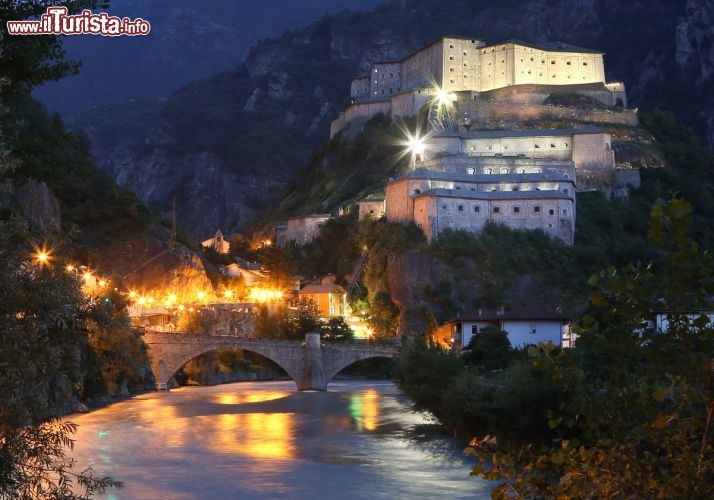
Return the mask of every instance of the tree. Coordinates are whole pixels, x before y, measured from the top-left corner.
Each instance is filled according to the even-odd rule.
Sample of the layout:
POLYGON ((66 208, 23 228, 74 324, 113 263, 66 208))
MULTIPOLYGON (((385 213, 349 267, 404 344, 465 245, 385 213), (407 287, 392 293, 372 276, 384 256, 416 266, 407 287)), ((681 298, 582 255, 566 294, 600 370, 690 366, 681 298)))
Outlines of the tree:
POLYGON ((354 338, 354 332, 341 316, 328 319, 327 322, 322 325, 322 337, 327 340, 345 342, 351 342, 354 338))
POLYGON ((714 328, 708 316, 691 311, 711 310, 714 287, 712 258, 688 237, 693 212, 690 204, 674 198, 670 203, 654 205, 650 218, 650 239, 660 248, 660 258, 648 265, 632 264, 620 270, 608 269, 590 279, 596 288, 591 297, 592 312, 581 321, 576 349, 559 352, 538 348, 531 349, 535 366, 549 374, 550 384, 573 388, 570 398, 548 410, 548 423, 556 438, 528 445, 504 443, 491 435, 472 440, 470 451, 495 465, 490 471, 479 465, 473 471, 487 478, 504 480, 494 496, 597 498, 710 498, 714 493, 714 449, 712 437, 714 394, 712 359, 714 352, 714 328), (670 323, 665 332, 647 328, 646 320, 655 311, 666 311, 670 323))
POLYGON ((501 370, 508 366, 513 357, 513 351, 507 333, 494 327, 487 327, 478 332, 476 335, 472 336, 465 351, 462 356, 463 362, 481 367, 485 371, 501 370))
MULTIPOLYGON (((47 81, 58 80, 63 77, 78 72, 80 62, 66 61, 61 39, 52 35, 16 36, 7 34, 6 20, 21 20, 39 17, 46 12, 47 8, 59 4, 52 0, 27 0, 25 1, 4 1, 0 2, 0 38, 0 74, 9 81, 8 85, 0 88, 0 101, 11 97, 30 93, 33 88, 47 81)), ((104 8, 108 6, 108 1, 86 0, 71 0, 60 3, 67 8, 70 14, 86 9, 96 8, 98 4, 104 8)))
POLYGON ((280 320, 280 330, 283 338, 291 340, 303 340, 306 333, 321 331, 322 323, 319 317, 319 309, 313 300, 305 298, 300 298, 295 306, 285 308, 281 311, 280 320))
POLYGON ((58 416, 67 409, 74 395, 74 387, 82 380, 77 355, 87 338, 86 320, 94 314, 92 306, 82 294, 76 279, 48 261, 33 262, 30 257, 31 247, 25 243, 28 239, 27 225, 18 220, 0 221, 0 381, 0 498, 83 498, 121 484, 108 478, 96 478, 90 469, 78 474, 71 469, 75 461, 65 453, 72 445, 71 435, 75 429, 74 424, 58 420, 58 416), (84 491, 79 494, 73 491, 73 481, 84 491))

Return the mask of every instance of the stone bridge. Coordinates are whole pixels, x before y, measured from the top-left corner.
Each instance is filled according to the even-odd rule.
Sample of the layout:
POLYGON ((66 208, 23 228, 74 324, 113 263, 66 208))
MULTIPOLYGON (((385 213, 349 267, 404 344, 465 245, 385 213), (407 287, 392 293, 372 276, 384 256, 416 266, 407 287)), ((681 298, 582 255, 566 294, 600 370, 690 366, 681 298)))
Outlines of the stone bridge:
POLYGON ((221 348, 239 348, 265 356, 279 366, 295 381, 298 390, 326 390, 328 383, 344 368, 360 360, 381 357, 394 357, 397 353, 397 347, 357 345, 351 344, 321 344, 319 333, 307 333, 305 342, 251 338, 226 335, 175 333, 158 332, 147 330, 144 335, 144 340, 148 348, 148 354, 155 379, 157 389, 167 387, 170 378, 188 361, 202 354, 221 348))

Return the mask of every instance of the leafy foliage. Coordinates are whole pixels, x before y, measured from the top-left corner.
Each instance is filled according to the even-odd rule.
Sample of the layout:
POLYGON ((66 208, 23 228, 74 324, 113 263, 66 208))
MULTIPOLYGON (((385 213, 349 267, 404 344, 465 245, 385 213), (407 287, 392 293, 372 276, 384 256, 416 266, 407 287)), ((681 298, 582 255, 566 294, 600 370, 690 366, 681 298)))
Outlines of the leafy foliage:
POLYGON ((84 382, 78 356, 87 340, 91 349, 102 348, 87 338, 87 327, 91 322, 97 330, 112 327, 102 320, 102 307, 83 296, 74 277, 55 266, 35 263, 30 260, 32 248, 28 243, 27 226, 18 220, 0 223, 0 380, 0 465, 0 495, 4 498, 76 498, 69 486, 74 478, 88 495, 120 484, 112 480, 95 478, 90 471, 77 474, 72 471, 73 460, 65 455, 65 449, 71 446, 72 424, 57 421, 57 416, 66 410, 76 396, 75 389, 84 382))

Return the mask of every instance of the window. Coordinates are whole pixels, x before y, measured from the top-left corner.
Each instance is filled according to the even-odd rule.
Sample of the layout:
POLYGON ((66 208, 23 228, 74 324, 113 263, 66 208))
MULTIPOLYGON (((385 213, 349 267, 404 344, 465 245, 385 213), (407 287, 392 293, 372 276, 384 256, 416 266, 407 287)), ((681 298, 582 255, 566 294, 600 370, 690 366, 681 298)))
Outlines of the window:
POLYGON ((420 189, 414 189, 414 194, 419 194, 421 193, 420 189))
POLYGON ((493 207, 493 212, 496 213, 500 213, 500 207, 493 207))
POLYGON ((442 209, 445 210, 447 210, 447 205, 442 205, 442 209))
POLYGON ((568 216, 568 211, 569 210, 565 209, 563 211, 563 216, 568 216))
POLYGON ((454 72, 454 68, 452 67, 450 67, 449 70, 450 72, 454 72))
POLYGON ((587 62, 583 62, 583 66, 587 66, 589 64, 587 62))
POLYGON ((474 324, 474 325, 471 326, 471 331, 472 335, 474 335, 478 334, 479 328, 477 327, 479 326, 474 324))
POLYGON ((534 208, 534 212, 536 213, 540 213, 541 211, 541 207, 539 206, 535 206, 534 208))
POLYGON ((572 62, 568 61, 567 60, 566 65, 571 65, 571 63, 572 62))
POLYGON ((462 205, 458 205, 458 210, 459 212, 463 212, 464 210, 464 206, 462 205))
POLYGON ((551 65, 555 65, 556 63, 556 61, 555 60, 551 60, 551 65))
POLYGON ((513 212, 516 213, 520 213, 520 207, 516 206, 513 207, 513 212))
POLYGON ((553 209, 549 209, 549 215, 554 215, 554 211, 553 209))
POLYGON ((474 211, 475 213, 479 213, 480 211, 480 207, 481 206, 478 205, 474 206, 474 211))
POLYGON ((556 144, 555 143, 551 143, 550 146, 551 148, 555 148, 556 146, 556 144))
POLYGON ((534 146, 537 150, 538 149, 540 148, 539 144, 536 143, 534 146))
POLYGON ((566 195, 570 194, 569 193, 569 191, 566 187, 564 190, 563 188, 563 193, 566 195))
POLYGON ((453 60, 452 61, 454 60, 454 56, 449 56, 449 60, 453 60))
POLYGON ((536 334, 536 325, 535 323, 531 323, 529 326, 529 333, 532 334, 536 334))
POLYGON ((467 168, 467 172, 469 175, 473 175, 475 173, 475 169, 473 167, 469 167, 467 168))
POLYGON ((502 147, 507 150, 508 148, 508 144, 506 144, 502 147))

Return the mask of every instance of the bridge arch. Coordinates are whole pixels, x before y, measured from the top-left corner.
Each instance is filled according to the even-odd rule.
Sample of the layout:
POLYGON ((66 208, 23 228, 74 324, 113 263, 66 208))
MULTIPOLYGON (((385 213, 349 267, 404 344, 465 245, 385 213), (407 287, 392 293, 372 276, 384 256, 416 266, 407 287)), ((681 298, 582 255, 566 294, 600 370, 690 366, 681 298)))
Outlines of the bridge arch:
POLYGON ((282 368, 297 385, 298 390, 326 390, 328 383, 344 368, 360 360, 378 357, 395 357, 397 350, 393 347, 356 346, 350 345, 321 345, 319 334, 314 333, 306 334, 306 342, 249 338, 221 335, 152 332, 148 331, 144 338, 148 348, 148 353, 157 388, 166 387, 171 377, 187 362, 202 354, 224 347, 240 348, 257 353, 269 359, 282 368))

